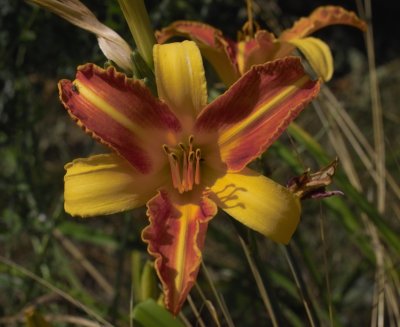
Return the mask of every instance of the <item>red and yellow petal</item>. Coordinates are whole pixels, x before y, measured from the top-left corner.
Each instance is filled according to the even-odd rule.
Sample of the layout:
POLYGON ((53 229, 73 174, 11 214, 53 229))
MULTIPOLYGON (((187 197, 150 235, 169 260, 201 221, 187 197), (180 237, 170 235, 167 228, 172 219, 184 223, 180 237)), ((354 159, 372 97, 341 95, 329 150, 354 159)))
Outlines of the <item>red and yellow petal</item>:
MULTIPOLYGON (((304 71, 299 58, 287 57, 287 58, 268 63, 263 65, 255 66, 226 92, 205 108, 198 118, 195 127, 197 139, 204 149, 210 148, 210 157, 215 157, 215 147, 211 145, 216 143, 219 150, 220 161, 224 162, 229 171, 239 171, 268 148, 283 132, 288 125, 319 92, 320 85, 319 81, 312 81, 304 71)), ((207 152, 203 158, 207 158, 207 152)))
POLYGON ((142 239, 148 244, 148 252, 155 257, 155 267, 163 287, 165 305, 174 315, 178 314, 186 298, 196 279, 201 261, 201 252, 204 245, 205 237, 209 220, 217 213, 217 208, 214 202, 203 195, 193 192, 179 196, 175 193, 169 193, 161 191, 147 203, 150 225, 143 230, 142 239))
POLYGON ((204 57, 209 61, 226 85, 231 85, 238 79, 239 75, 236 65, 235 43, 227 38, 224 37, 221 31, 209 25, 203 23, 191 21, 177 21, 155 33, 158 43, 164 43, 171 38, 175 36, 179 36, 191 39, 198 45, 204 57))
POLYGON ((164 162, 162 144, 175 141, 175 137, 181 130, 180 122, 167 106, 152 96, 150 92, 141 82, 127 78, 124 74, 118 72, 112 67, 105 70, 91 63, 78 67, 76 78, 73 82, 66 80, 60 80, 59 85, 60 99, 71 116, 81 127, 95 138, 117 152, 128 161, 141 173, 149 173, 158 169, 160 164, 164 162))
POLYGON ((290 240, 299 223, 301 210, 300 199, 286 188, 263 176, 249 169, 246 168, 239 173, 228 173, 221 176, 214 175, 210 169, 208 174, 204 176, 205 181, 210 183, 212 192, 210 196, 218 206, 234 218, 250 228, 277 242, 287 244, 290 240))
POLYGON ((109 214, 124 211, 142 206, 155 194, 157 189, 168 182, 167 177, 167 170, 156 175, 144 175, 137 172, 126 160, 115 154, 106 154, 93 156, 83 159, 77 159, 65 166, 66 174, 64 178, 65 186, 64 196, 65 204, 65 211, 74 216, 78 216, 85 217, 109 214))
POLYGON ((304 17, 298 20, 291 28, 286 30, 280 35, 279 40, 286 41, 307 36, 322 28, 332 25, 336 25, 337 24, 353 26, 363 31, 366 29, 366 23, 357 17, 355 13, 347 10, 339 6, 322 6, 314 10, 308 17, 304 17))

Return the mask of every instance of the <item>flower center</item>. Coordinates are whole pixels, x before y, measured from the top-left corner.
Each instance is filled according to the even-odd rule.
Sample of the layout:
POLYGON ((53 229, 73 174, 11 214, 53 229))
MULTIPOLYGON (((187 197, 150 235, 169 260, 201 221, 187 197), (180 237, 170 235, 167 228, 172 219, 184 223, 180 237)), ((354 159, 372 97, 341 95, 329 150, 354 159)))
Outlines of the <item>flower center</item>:
POLYGON ((188 145, 180 143, 174 148, 168 147, 167 145, 163 145, 163 149, 167 156, 169 161, 170 167, 173 186, 181 193, 192 190, 194 185, 198 185, 200 182, 200 168, 201 152, 200 148, 194 149, 193 144, 194 137, 190 135, 188 145))

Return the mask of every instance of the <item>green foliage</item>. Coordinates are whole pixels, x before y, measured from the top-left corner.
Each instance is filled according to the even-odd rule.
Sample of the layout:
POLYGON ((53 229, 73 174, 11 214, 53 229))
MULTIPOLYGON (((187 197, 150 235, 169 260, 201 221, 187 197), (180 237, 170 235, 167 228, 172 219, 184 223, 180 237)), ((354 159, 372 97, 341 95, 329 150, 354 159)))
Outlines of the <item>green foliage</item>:
POLYGON ((159 305, 152 299, 149 299, 140 303, 134 308, 132 316, 134 321, 135 325, 142 327, 182 327, 184 326, 178 319, 174 317, 165 309, 159 305))

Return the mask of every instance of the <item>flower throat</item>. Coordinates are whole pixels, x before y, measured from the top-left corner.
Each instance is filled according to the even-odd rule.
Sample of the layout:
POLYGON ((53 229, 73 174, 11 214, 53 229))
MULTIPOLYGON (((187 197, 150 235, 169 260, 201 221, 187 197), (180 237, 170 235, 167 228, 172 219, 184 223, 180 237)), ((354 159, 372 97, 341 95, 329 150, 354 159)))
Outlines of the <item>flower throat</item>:
POLYGON ((194 185, 198 185, 200 182, 200 168, 201 152, 200 148, 194 149, 193 144, 194 136, 190 135, 188 145, 180 142, 177 147, 172 148, 166 145, 163 145, 163 149, 168 157, 170 167, 173 186, 181 193, 187 192, 192 190, 194 185))

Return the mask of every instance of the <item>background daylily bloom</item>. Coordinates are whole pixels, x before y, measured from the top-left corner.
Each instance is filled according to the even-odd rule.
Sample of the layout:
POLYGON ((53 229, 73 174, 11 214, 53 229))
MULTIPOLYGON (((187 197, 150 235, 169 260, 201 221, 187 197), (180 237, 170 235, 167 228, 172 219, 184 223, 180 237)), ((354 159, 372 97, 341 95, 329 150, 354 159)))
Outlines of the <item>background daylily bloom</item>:
POLYGON ((252 68, 225 93, 208 105, 206 84, 200 51, 193 41, 163 45, 156 45, 153 51, 157 86, 159 99, 155 98, 141 81, 128 78, 111 67, 105 70, 92 64, 79 66, 75 81, 61 80, 59 84, 60 99, 71 116, 86 132, 111 149, 113 153, 93 156, 85 159, 78 159, 66 165, 65 186, 65 210, 73 215, 88 216, 113 213, 147 205, 150 224, 143 230, 142 237, 148 244, 148 252, 155 257, 155 267, 164 289, 166 307, 174 314, 178 313, 197 276, 208 223, 217 214, 217 206, 247 226, 278 242, 288 243, 299 221, 300 213, 300 199, 286 188, 247 168, 246 165, 268 148, 307 104, 319 93, 319 81, 312 81, 304 71, 298 58, 289 57, 252 68))
POLYGON ((290 28, 284 31, 278 38, 268 31, 257 29, 254 34, 246 23, 237 43, 222 35, 221 31, 209 25, 198 22, 186 21, 178 21, 156 33, 158 43, 164 43, 173 36, 181 36, 189 38, 196 42, 204 55, 211 63, 224 83, 229 86, 254 65, 264 63, 275 59, 284 57, 292 53, 295 48, 299 49, 305 56, 316 73, 326 81, 330 79, 333 73, 333 62, 331 53, 328 45, 319 39, 307 36, 328 25, 341 24, 353 26, 365 31, 366 24, 353 13, 337 6, 323 6, 313 11, 310 16, 301 18, 290 28))

